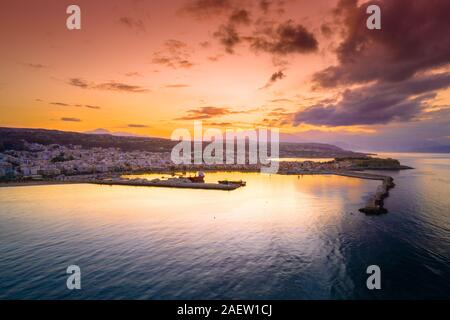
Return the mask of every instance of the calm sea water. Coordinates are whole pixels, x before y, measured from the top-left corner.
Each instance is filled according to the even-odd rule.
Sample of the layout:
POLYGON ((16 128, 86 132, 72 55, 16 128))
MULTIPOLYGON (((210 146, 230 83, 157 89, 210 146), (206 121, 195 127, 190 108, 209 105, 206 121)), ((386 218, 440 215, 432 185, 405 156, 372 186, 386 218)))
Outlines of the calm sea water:
POLYGON ((208 174, 208 180, 215 181, 223 178, 247 180, 248 186, 232 192, 86 185, 67 185, 0 188, 0 299, 218 299, 285 299, 450 298, 450 155, 399 154, 392 156, 417 169, 391 173, 397 185, 386 202, 389 213, 381 216, 367 216, 357 211, 380 182, 332 176, 288 176, 228 173, 208 174), (80 266, 82 274, 82 291, 69 291, 66 287, 66 267, 72 264, 80 266), (370 292, 366 287, 366 267, 373 264, 380 266, 382 274, 382 290, 370 292))

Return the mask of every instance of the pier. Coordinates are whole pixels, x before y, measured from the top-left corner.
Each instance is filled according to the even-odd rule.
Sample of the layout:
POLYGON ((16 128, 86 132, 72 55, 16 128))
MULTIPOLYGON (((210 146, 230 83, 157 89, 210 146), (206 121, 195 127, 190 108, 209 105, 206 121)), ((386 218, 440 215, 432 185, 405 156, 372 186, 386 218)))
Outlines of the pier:
POLYGON ((195 189, 214 190, 218 190, 231 191, 237 189, 242 186, 238 184, 230 184, 208 183, 200 183, 180 182, 161 180, 156 182, 148 180, 146 181, 139 179, 137 180, 94 180, 89 182, 93 184, 104 185, 138 186, 147 187, 157 187, 176 188, 195 189))
POLYGON ((392 177, 388 176, 368 173, 361 171, 339 170, 297 170, 293 171, 288 171, 280 174, 295 175, 335 175, 354 178, 370 180, 378 180, 383 182, 377 189, 374 195, 370 197, 365 206, 358 211, 371 215, 376 215, 383 214, 389 212, 384 207, 384 199, 389 196, 389 190, 395 187, 394 180, 392 177))
POLYGON ((350 172, 348 171, 344 172, 338 171, 333 173, 342 176, 360 178, 360 179, 379 180, 383 182, 377 189, 374 195, 370 197, 365 206, 365 207, 359 209, 360 212, 371 215, 376 215, 385 213, 389 212, 384 207, 384 199, 389 196, 389 190, 395 187, 394 180, 392 177, 388 176, 372 174, 361 172, 350 172))

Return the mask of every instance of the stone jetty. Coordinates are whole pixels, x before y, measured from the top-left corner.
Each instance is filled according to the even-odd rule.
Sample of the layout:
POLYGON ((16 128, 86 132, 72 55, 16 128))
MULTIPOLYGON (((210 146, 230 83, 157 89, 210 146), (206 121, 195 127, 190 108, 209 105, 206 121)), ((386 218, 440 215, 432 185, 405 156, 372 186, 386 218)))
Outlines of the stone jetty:
POLYGON ((376 215, 385 213, 389 212, 384 207, 384 199, 389 196, 389 190, 395 187, 394 180, 392 177, 388 176, 368 173, 361 171, 339 170, 297 170, 290 172, 290 171, 281 174, 294 175, 336 175, 355 178, 371 180, 375 180, 382 181, 382 183, 377 189, 374 195, 370 197, 365 206, 358 211, 372 215, 376 215))
POLYGON ((365 206, 365 207, 359 209, 359 211, 370 215, 377 215, 389 212, 384 207, 384 199, 389 196, 389 190, 395 187, 394 180, 392 177, 388 176, 371 174, 363 172, 350 172, 348 171, 344 172, 338 171, 333 174, 344 176, 364 179, 375 180, 379 180, 383 182, 377 189, 374 195, 370 197, 365 206))
POLYGON ((365 207, 359 209, 359 211, 368 214, 376 214, 374 215, 381 214, 389 212, 384 207, 384 199, 389 196, 389 190, 393 188, 395 185, 392 177, 387 177, 383 180, 382 185, 378 186, 376 193, 369 199, 365 207))

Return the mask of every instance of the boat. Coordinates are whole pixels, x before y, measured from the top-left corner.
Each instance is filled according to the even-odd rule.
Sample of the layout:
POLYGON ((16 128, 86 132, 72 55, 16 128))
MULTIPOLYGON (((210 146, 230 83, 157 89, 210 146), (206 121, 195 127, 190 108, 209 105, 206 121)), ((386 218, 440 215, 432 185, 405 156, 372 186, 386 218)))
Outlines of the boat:
POLYGON ((200 171, 199 171, 196 176, 186 178, 189 179, 191 182, 196 183, 204 183, 204 180, 205 176, 204 172, 200 171))
POLYGON ((223 181, 218 181, 219 184, 230 185, 230 184, 233 185, 246 186, 246 182, 242 180, 237 181, 221 180, 223 181))

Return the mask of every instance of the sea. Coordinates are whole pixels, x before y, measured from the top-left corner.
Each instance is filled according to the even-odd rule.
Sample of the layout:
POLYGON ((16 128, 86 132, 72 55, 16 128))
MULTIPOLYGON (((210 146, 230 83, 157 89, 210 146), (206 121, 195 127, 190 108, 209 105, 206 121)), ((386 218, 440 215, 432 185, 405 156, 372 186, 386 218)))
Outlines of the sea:
MULTIPOLYGON (((450 154, 380 154, 397 159, 414 170, 381 172, 393 176, 396 185, 384 203, 389 213, 377 216, 368 216, 358 211, 375 191, 380 182, 331 175, 293 176, 229 172, 207 173, 206 178, 209 183, 224 179, 246 181, 248 186, 232 191, 173 189, 163 188, 74 184, 10 187, 0 187, 0 299, 290 299, 450 299, 450 154), (79 266, 80 290, 70 290, 66 284, 73 274, 67 273, 68 266, 79 266), (367 282, 371 275, 369 266, 379 267, 380 289, 368 289, 367 282)), ((142 175, 151 179, 162 175, 142 175)))

